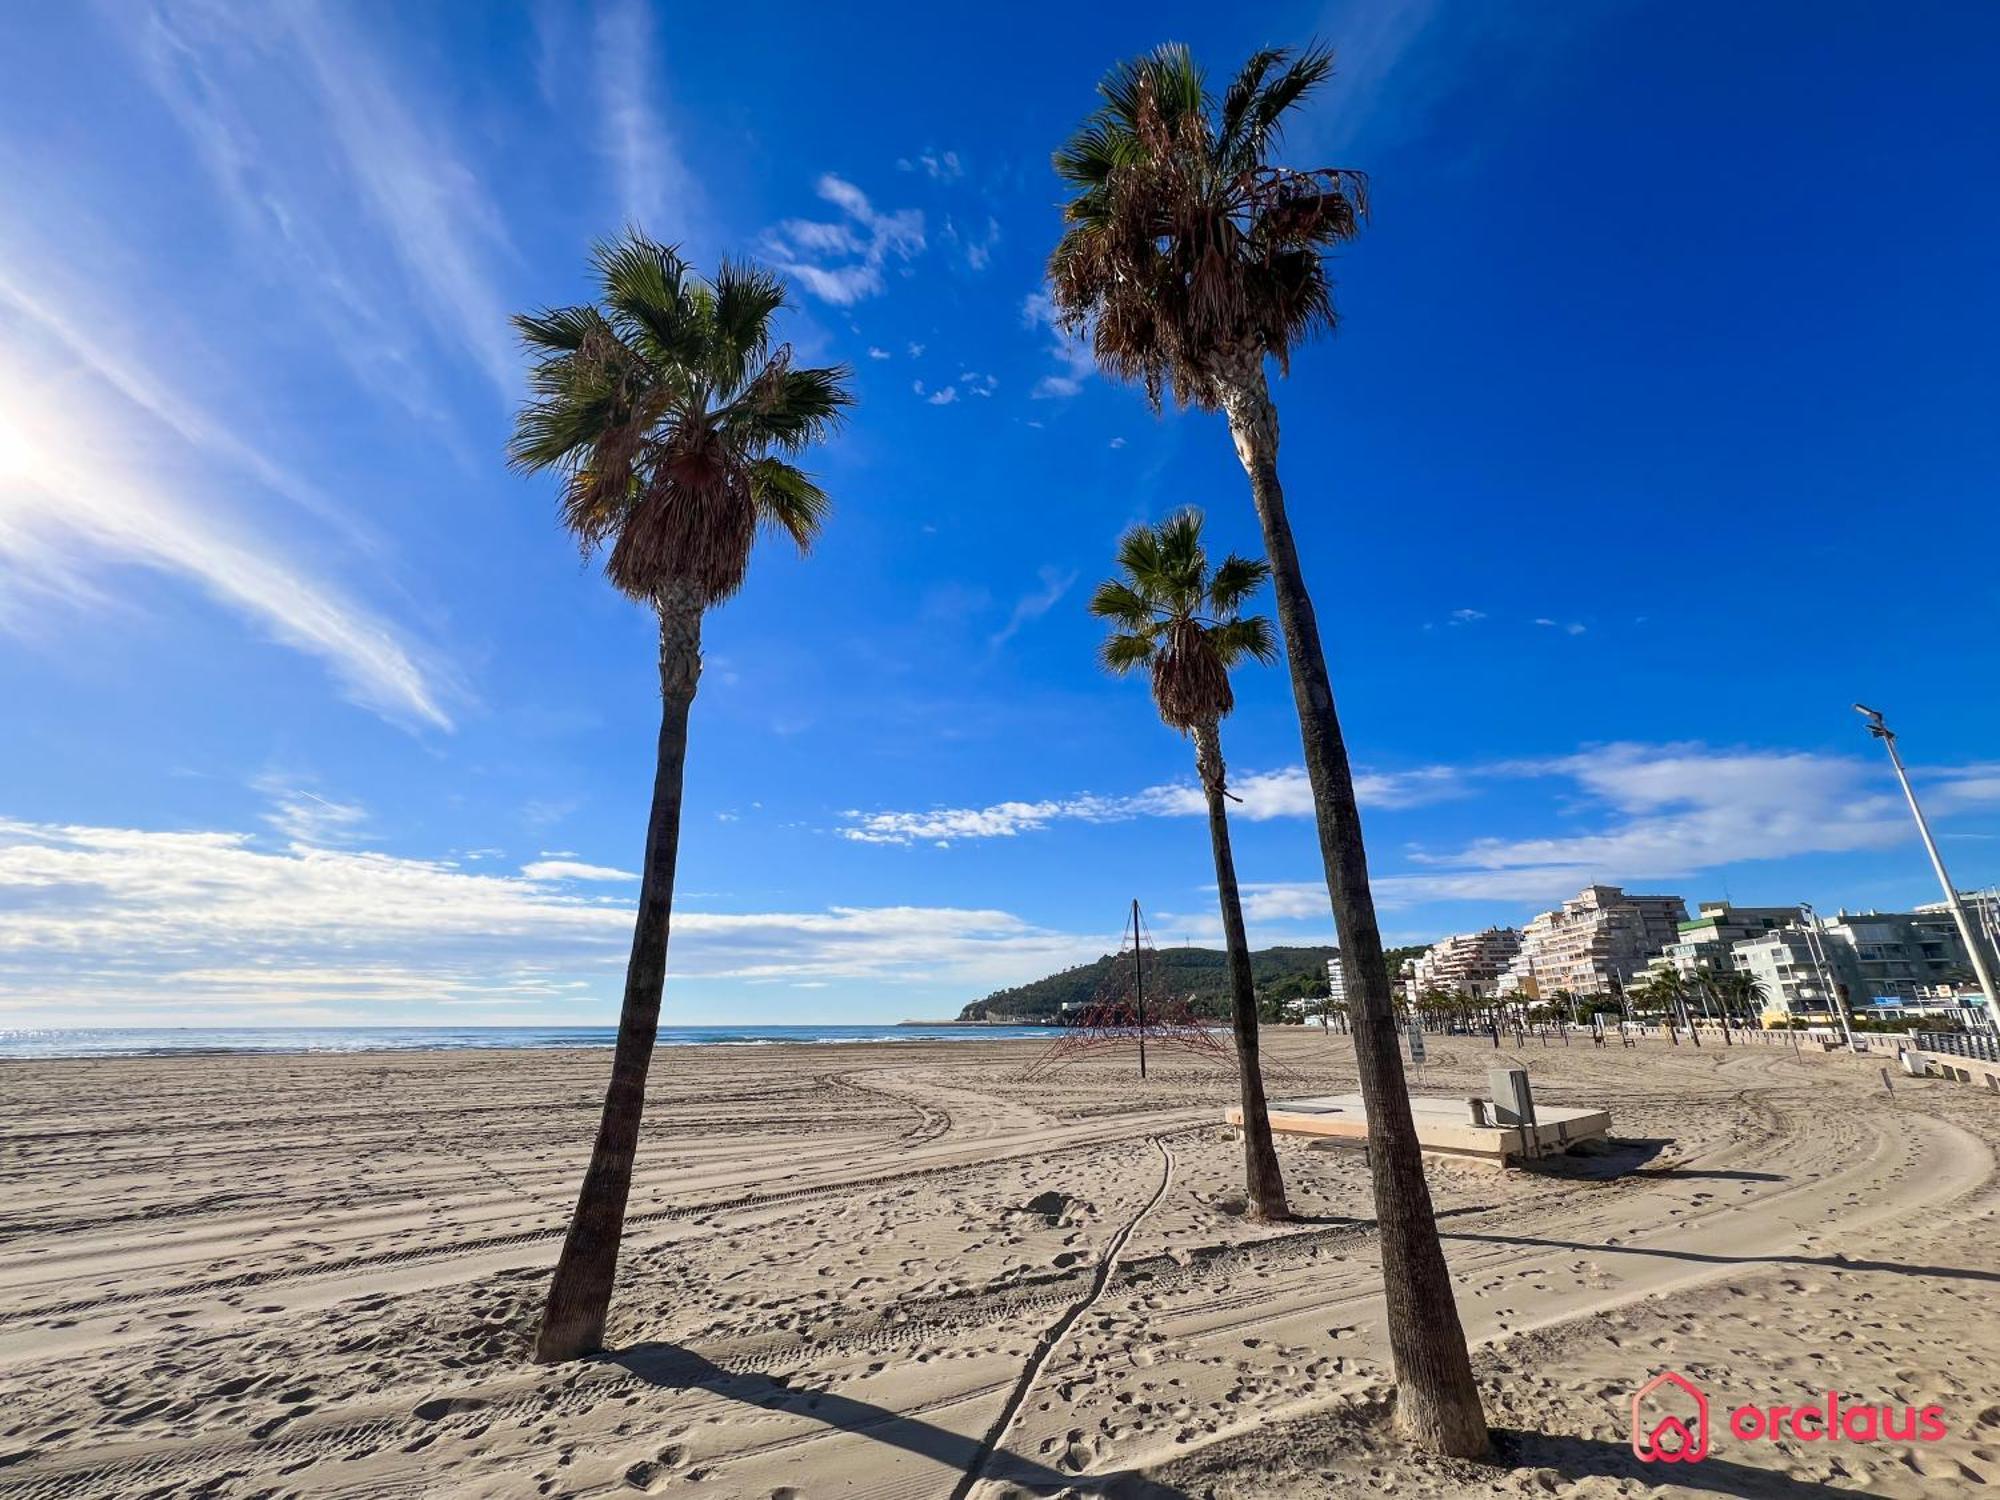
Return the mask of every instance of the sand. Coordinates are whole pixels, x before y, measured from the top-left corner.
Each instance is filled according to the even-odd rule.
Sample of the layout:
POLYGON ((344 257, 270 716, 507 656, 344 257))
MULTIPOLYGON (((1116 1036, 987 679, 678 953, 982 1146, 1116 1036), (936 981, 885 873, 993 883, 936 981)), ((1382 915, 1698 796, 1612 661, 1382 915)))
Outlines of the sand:
MULTIPOLYGON (((549 1370, 525 1360, 529 1333, 590 1138, 608 1058, 601 1050, 0 1063, 0 1496, 818 1496, 1546 1494, 1957 1495, 2000 1478, 1999 1099, 1956 1084, 1904 1079, 1886 1096, 1872 1060, 1761 1049, 1510 1047, 1549 1102, 1610 1105, 1614 1147, 1526 1172, 1441 1163, 1432 1184, 1497 1448, 1483 1465, 1423 1458, 1395 1443, 1366 1166, 1354 1152, 1279 1143, 1298 1223, 1267 1228, 1241 1218, 1239 1151, 1216 1125, 1235 1085, 1212 1061, 1164 1055, 1143 1087, 1123 1060, 1081 1063, 1030 1087, 1016 1080, 1036 1043, 970 1042, 664 1049, 659 1056, 607 1358, 549 1370), (1950 1428, 1944 1442, 1745 1442, 1718 1429, 1711 1457, 1678 1473, 1637 1462, 1628 1449, 1630 1392, 1664 1367, 1697 1379, 1716 1401, 1938 1403, 1950 1428)), ((1346 1040, 1287 1029, 1271 1036, 1274 1097, 1345 1092, 1356 1082, 1346 1040)), ((1432 1039, 1424 1092, 1478 1093, 1495 1049, 1477 1038, 1432 1039)))

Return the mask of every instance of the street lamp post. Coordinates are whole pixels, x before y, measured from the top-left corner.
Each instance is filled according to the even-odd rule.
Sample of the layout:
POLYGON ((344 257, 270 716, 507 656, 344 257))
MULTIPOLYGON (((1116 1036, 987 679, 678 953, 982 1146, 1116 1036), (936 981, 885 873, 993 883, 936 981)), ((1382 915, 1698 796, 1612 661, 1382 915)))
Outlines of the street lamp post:
POLYGON ((1884 743, 1945 897, 1946 903, 1964 942, 1983 996, 1988 1027, 2000 1034, 2000 987, 1996 987, 1979 935, 1975 933, 1958 893, 1947 872, 1898 752, 1895 733, 1887 727, 1881 712, 1858 703, 1852 706, 1867 719, 1869 733, 1884 743))

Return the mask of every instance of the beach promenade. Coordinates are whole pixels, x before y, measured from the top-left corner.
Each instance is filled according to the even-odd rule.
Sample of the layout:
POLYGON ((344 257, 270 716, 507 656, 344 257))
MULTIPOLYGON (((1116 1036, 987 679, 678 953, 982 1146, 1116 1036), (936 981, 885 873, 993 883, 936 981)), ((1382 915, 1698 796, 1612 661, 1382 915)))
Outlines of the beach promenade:
MULTIPOLYGON (((1421 1091, 1463 1097, 1502 1059, 1528 1065, 1540 1100, 1611 1108, 1612 1148, 1522 1172, 1439 1163, 1430 1177, 1497 1451, 1486 1465, 1425 1457, 1382 1431, 1389 1380, 1365 1161, 1355 1152, 1279 1143, 1296 1223, 1258 1227, 1241 1218, 1242 1160, 1218 1123, 1237 1086, 1230 1068, 1166 1054, 1143 1087, 1118 1059, 1095 1058, 1022 1086, 1036 1042, 664 1048, 657 1059, 607 1358, 551 1369, 527 1362, 528 1340, 596 1117, 607 1059, 603 1050, 127 1059, 0 1064, 0 1500, 143 1495, 935 1497, 1009 1494, 1364 1495, 1514 1494, 1958 1495, 2000 1478, 1999 1109, 1985 1090, 1903 1077, 1885 1094, 1876 1059, 1765 1048, 1511 1046, 1433 1037, 1421 1091), (1949 1435, 1936 1442, 1743 1441, 1719 1429, 1711 1456, 1679 1473, 1640 1463, 1628 1447, 1631 1393, 1669 1367, 1700 1383, 1716 1403, 1799 1403, 1836 1389, 1852 1400, 1941 1407, 1949 1435)), ((1345 1038, 1276 1027, 1265 1038, 1275 1088, 1288 1097, 1351 1092, 1356 1078, 1345 1038)))

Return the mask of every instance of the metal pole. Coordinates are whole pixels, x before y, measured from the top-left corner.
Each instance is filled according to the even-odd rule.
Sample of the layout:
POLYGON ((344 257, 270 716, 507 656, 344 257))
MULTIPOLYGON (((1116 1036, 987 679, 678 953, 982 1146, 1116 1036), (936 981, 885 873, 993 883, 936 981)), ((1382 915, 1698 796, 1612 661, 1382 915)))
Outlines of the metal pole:
POLYGON ((1135 976, 1135 992, 1138 1021, 1139 1070, 1142 1081, 1147 1077, 1146 1045, 1146 1025, 1140 931, 1140 911, 1138 899, 1134 898, 1132 906, 1135 976))
POLYGON ((1895 733, 1888 728, 1881 713, 1857 703, 1854 708, 1868 718, 1868 732, 1883 741, 1944 894, 1946 903, 1964 942, 1985 1002, 1987 1023, 1990 1029, 2000 1034, 2000 988, 1996 986, 1982 947, 1944 865, 1898 752, 1895 733))

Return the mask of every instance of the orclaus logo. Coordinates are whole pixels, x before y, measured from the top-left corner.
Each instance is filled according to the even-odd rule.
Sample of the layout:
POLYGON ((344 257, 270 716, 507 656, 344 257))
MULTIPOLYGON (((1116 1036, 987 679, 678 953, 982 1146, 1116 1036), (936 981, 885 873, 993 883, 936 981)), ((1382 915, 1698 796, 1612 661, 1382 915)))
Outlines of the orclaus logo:
MULTIPOLYGON (((1727 1417, 1730 1434, 1740 1441, 1776 1441, 1788 1437, 1798 1441, 1937 1442, 1949 1432, 1940 1406, 1844 1405, 1839 1392, 1827 1392, 1811 1404, 1763 1406, 1752 1402, 1733 1408, 1727 1417)), ((1700 1461, 1710 1450, 1709 1401, 1702 1389, 1678 1372, 1665 1371, 1649 1380, 1632 1397, 1631 1451, 1643 1462, 1675 1463, 1700 1461)))
POLYGON ((1639 1389, 1632 1398, 1631 1446, 1636 1457, 1645 1462, 1695 1462, 1706 1456, 1710 1445, 1708 1400, 1703 1390, 1677 1372, 1669 1371, 1660 1373, 1639 1389), (1692 1422, 1664 1408, 1667 1401, 1682 1404, 1674 1392, 1692 1399, 1694 1411, 1692 1422))

